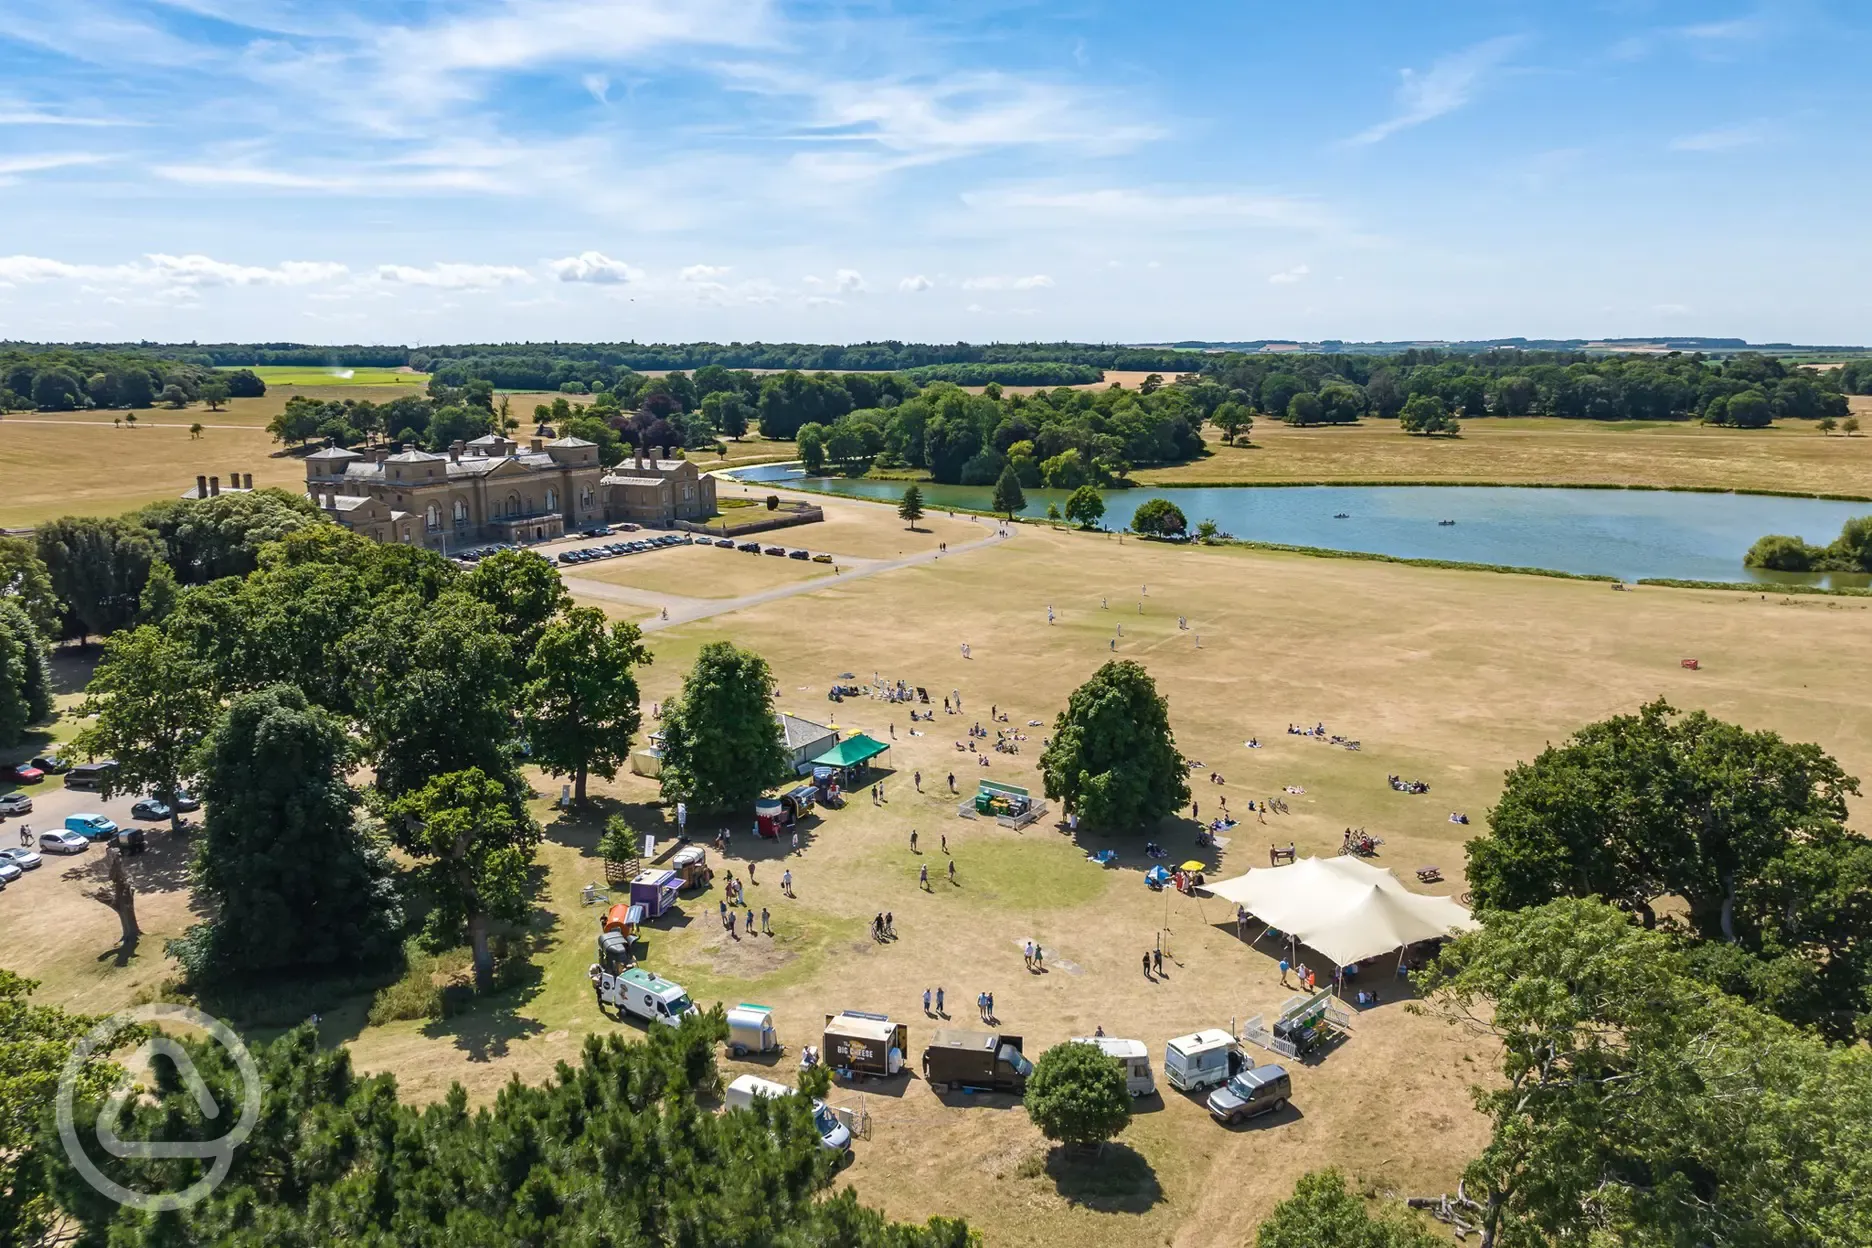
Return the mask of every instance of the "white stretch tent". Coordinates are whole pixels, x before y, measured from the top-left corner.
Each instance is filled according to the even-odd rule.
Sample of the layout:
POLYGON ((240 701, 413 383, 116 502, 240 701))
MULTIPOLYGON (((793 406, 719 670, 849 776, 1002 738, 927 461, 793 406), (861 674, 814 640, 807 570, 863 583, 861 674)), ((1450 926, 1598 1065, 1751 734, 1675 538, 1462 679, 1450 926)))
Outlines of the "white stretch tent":
POLYGON ((1285 867, 1254 869, 1242 876, 1204 886, 1214 896, 1237 903, 1266 924, 1299 940, 1342 966, 1397 950, 1406 945, 1480 927, 1468 910, 1450 899, 1412 893, 1389 871, 1347 856, 1326 859, 1309 858, 1285 867))

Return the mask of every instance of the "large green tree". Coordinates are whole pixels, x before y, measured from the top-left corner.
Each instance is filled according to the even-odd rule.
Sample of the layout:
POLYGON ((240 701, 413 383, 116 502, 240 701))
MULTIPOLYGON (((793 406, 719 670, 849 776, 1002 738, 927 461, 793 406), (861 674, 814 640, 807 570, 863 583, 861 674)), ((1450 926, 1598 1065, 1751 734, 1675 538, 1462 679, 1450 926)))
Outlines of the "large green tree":
POLYGON ((249 976, 292 968, 329 968, 381 958, 395 950, 402 919, 385 849, 358 819, 359 795, 345 779, 358 754, 342 720, 312 704, 293 686, 281 684, 237 696, 200 748, 196 763, 206 818, 192 861, 192 879, 211 916, 174 945, 192 977, 249 976))
POLYGON ((1362 1199, 1350 1190, 1345 1176, 1335 1168, 1307 1173, 1297 1181, 1293 1195, 1279 1202, 1257 1229, 1254 1248, 1446 1248, 1447 1241, 1398 1209, 1373 1216, 1362 1199))
POLYGON ((49 639, 57 636, 63 611, 48 570, 32 540, 18 537, 0 537, 0 599, 11 600, 22 609, 41 636, 49 639))
POLYGON ((1514 910, 1564 896, 1599 896, 1655 925, 1665 896, 1682 899, 1681 925, 1698 941, 1727 943, 1763 965, 1739 978, 1733 959, 1719 959, 1727 986, 1760 994, 1755 998, 1789 1019, 1817 1024, 1838 1037, 1853 1035, 1872 1009, 1872 911, 1844 903, 1831 882, 1872 873, 1872 844, 1845 829, 1846 799, 1858 793, 1858 783, 1817 745, 1789 742, 1769 731, 1752 732, 1697 711, 1682 715, 1661 700, 1593 725, 1508 773, 1501 798, 1488 816, 1492 834, 1469 841, 1469 876, 1478 907, 1514 910))
POLYGON ((0 598, 0 746, 12 746, 21 740, 28 725, 48 719, 53 708, 51 678, 44 640, 25 612, 13 599, 0 598))
POLYGON ((509 784, 474 768, 435 777, 420 789, 407 793, 387 806, 386 823, 398 846, 417 860, 418 874, 433 905, 428 917, 430 935, 441 942, 457 939, 465 932, 471 948, 477 988, 491 987, 494 969, 490 942, 492 922, 522 922, 529 904, 529 873, 540 834, 538 826, 514 800, 509 784))
POLYGON ((53 590, 66 606, 66 632, 81 639, 109 634, 134 622, 142 589, 158 550, 152 534, 140 525, 121 518, 64 517, 47 522, 34 532, 39 556, 48 569, 53 590))
POLYGON ((1131 527, 1136 533, 1169 538, 1179 538, 1189 530, 1186 516, 1176 504, 1165 499, 1157 498, 1148 500, 1139 506, 1134 513, 1131 527))
POLYGON ((1132 1107, 1122 1066, 1093 1044, 1069 1042, 1053 1046, 1040 1055, 1028 1080, 1023 1100, 1030 1119, 1046 1138, 1078 1148, 1101 1144, 1121 1133, 1130 1122, 1132 1107))
POLYGON ((1067 499, 1064 512, 1065 518, 1082 529, 1095 528, 1105 514, 1106 506, 1102 495, 1097 488, 1090 485, 1081 485, 1067 499))
POLYGON ((575 801, 584 804, 589 772, 611 780, 629 757, 631 742, 641 723, 639 688, 634 669, 653 661, 636 624, 623 622, 608 625, 604 612, 594 608, 572 608, 546 624, 528 662, 528 680, 521 695, 525 729, 534 761, 551 775, 573 775, 575 801))
POLYGON ((348 639, 349 662, 361 682, 359 702, 378 789, 392 799, 420 790, 436 777, 472 768, 502 779, 519 798, 520 786, 514 764, 516 728, 513 644, 501 630, 502 617, 493 607, 464 593, 449 591, 430 603, 406 594, 381 600, 366 623, 348 639))
POLYGON ((1704 1244, 1819 1246, 1872 1243, 1872 1053, 1863 1046, 1837 1047, 1708 987, 1693 974, 1677 942, 1599 901, 1567 899, 1526 910, 1488 913, 1483 930, 1455 938, 1417 984, 1433 1012, 1493 1046, 1500 1071, 1471 1094, 1491 1126, 1491 1139, 1463 1175, 1484 1248, 1535 1248, 1570 1243, 1662 1248, 1704 1244))
POLYGON ((1011 464, 1003 467, 996 482, 992 501, 993 509, 1011 519, 1013 514, 1026 506, 1026 501, 1017 472, 1011 464))
POLYGON ((1046 794, 1097 830, 1132 830, 1174 812, 1189 800, 1187 770, 1169 725, 1167 703, 1144 668, 1126 659, 1107 663, 1071 695, 1067 707, 1056 718, 1052 740, 1040 759, 1046 794))
POLYGON ((261 547, 299 529, 328 523, 311 499, 275 488, 225 493, 202 500, 177 500, 150 505, 137 514, 138 521, 157 536, 165 559, 182 584, 198 584, 229 576, 245 576, 256 569, 261 547))
MULTIPOLYGON (((395 1076, 357 1074, 347 1049, 323 1047, 310 1025, 253 1048, 263 1087, 262 1112, 249 1139, 234 1151, 226 1179, 198 1204, 160 1217, 140 1214, 97 1196, 52 1139, 40 1145, 81 1242, 140 1248, 211 1243, 220 1248, 457 1248, 464 1245, 668 1245, 674 1248, 979 1248, 961 1220, 936 1217, 923 1226, 891 1223, 857 1202, 849 1187, 831 1196, 839 1160, 819 1143, 809 1102, 797 1095, 762 1101, 747 1111, 715 1112, 720 1076, 715 1057, 728 1033, 720 1011, 639 1037, 587 1035, 581 1051, 538 1085, 514 1081, 478 1110, 458 1084, 433 1104, 400 1101, 395 1076)), ((226 1120, 206 1119, 182 1082, 165 1077, 149 1098, 132 1098, 121 1131, 126 1138, 215 1140, 227 1134, 226 1120)), ((200 1167, 193 1161, 110 1157, 92 1145, 108 1173, 145 1191, 174 1191, 200 1167)), ((241 1080, 223 1048, 183 1041, 219 1104, 238 1103, 241 1080)), ((85 1128, 97 1119, 102 1095, 92 1091, 77 1104, 85 1128)))
POLYGON ((480 561, 459 583, 459 589, 489 606, 496 613, 499 630, 513 642, 516 659, 523 664, 534 648, 549 620, 572 601, 555 567, 546 558, 531 550, 502 550, 480 561))
POLYGON ((118 766, 101 780, 103 796, 148 793, 170 806, 171 827, 179 830, 181 812, 175 808, 176 796, 194 773, 196 748, 213 726, 219 709, 212 683, 188 647, 155 625, 143 625, 107 638, 103 655, 77 714, 88 722, 71 741, 72 750, 89 758, 112 758, 118 766))
POLYGON ((773 708, 773 676, 763 658, 724 641, 704 644, 676 699, 664 706, 663 755, 660 782, 666 800, 682 799, 708 810, 746 809, 765 790, 788 776, 788 757, 783 733, 773 708))
POLYGON ((906 489, 898 506, 898 516, 905 520, 909 530, 914 532, 917 523, 924 515, 924 497, 919 487, 913 484, 906 489))

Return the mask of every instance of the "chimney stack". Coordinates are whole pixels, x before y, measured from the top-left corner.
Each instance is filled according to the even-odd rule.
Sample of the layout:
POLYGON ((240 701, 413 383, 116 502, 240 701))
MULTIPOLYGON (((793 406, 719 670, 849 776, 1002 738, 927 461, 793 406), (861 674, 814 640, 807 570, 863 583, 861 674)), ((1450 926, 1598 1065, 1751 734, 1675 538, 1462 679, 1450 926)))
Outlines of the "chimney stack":
POLYGON ((250 492, 253 488, 253 481, 250 473, 242 473, 242 488, 250 492))
POLYGON ((206 475, 198 475, 196 478, 196 495, 197 499, 204 499, 208 497, 208 487, 206 475))
POLYGON ((543 447, 542 439, 538 437, 531 438, 531 452, 538 453, 542 451, 543 447))
POLYGON ((210 476, 209 481, 209 491, 211 497, 218 497, 220 490, 220 480, 218 476, 210 476))

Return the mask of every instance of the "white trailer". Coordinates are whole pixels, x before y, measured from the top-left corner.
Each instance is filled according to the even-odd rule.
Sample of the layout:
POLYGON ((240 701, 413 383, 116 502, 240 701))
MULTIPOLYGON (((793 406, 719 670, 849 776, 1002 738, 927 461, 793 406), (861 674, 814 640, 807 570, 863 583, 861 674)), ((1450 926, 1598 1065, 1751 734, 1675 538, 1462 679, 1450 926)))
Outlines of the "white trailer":
POLYGON ((1164 1065, 1167 1079, 1172 1086, 1184 1092, 1194 1092, 1223 1083, 1235 1072, 1252 1064, 1230 1032, 1218 1028, 1205 1030, 1171 1039, 1166 1044, 1164 1065))
POLYGON ((1102 1036, 1073 1038, 1073 1042, 1093 1045, 1115 1060, 1125 1074, 1127 1091, 1133 1098, 1153 1095, 1157 1090, 1147 1047, 1142 1041, 1102 1036))

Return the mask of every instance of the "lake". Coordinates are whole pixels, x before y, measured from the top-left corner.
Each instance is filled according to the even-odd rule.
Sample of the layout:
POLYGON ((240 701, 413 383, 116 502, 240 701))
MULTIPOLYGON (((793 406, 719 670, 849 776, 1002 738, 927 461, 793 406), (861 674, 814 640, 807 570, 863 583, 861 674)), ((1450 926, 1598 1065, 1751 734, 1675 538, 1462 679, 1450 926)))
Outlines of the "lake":
MULTIPOLYGON (((1872 503, 1693 492, 1475 486, 1238 486, 1112 490, 1105 493, 1108 527, 1124 527, 1139 504, 1157 497, 1176 503, 1193 526, 1208 518, 1236 538, 1346 551, 1525 567, 1621 577, 1864 586, 1865 575, 1825 577, 1751 572, 1741 562, 1751 543, 1766 533, 1792 534, 1819 545, 1833 541, 1847 518, 1872 512, 1872 503)), ((806 477, 795 465, 762 465, 727 472, 738 480, 895 503, 907 486, 901 482, 806 477)), ((922 483, 926 509, 988 509, 992 489, 922 483)), ((1023 516, 1044 516, 1049 503, 1063 508, 1069 492, 1029 489, 1023 516)))

